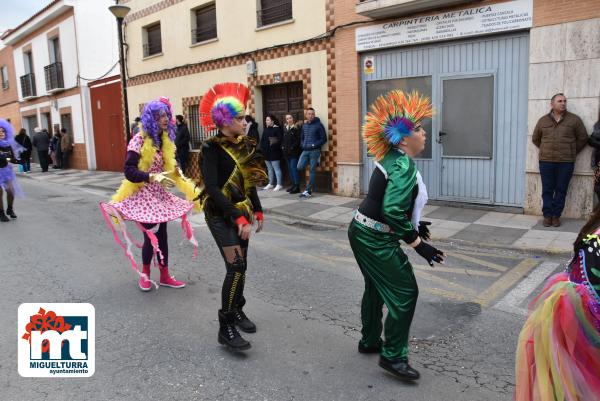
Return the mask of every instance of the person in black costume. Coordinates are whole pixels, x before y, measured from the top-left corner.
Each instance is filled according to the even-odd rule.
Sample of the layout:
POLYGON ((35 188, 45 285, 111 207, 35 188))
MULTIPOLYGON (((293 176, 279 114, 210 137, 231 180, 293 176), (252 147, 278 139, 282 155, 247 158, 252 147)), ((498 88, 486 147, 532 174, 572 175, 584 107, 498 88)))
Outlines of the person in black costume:
POLYGON ((252 116, 246 114, 245 119, 247 123, 245 130, 246 134, 247 135, 254 139, 257 144, 260 142, 260 137, 258 129, 258 124, 252 116))
POLYGON ((190 135, 188 127, 184 119, 184 115, 176 115, 176 124, 177 126, 175 144, 177 149, 176 152, 176 159, 182 171, 186 173, 187 162, 189 154, 190 140, 190 135))
POLYGON ((598 120, 594 125, 592 133, 588 141, 589 145, 594 148, 592 155, 591 165, 594 173, 594 191, 599 201, 600 201, 600 112, 598 120))
POLYGON ((235 83, 216 84, 203 96, 200 108, 201 124, 209 129, 219 128, 218 134, 206 140, 201 147, 200 160, 201 183, 203 184, 199 198, 200 204, 205 214, 207 224, 225 262, 226 274, 222 288, 221 308, 218 313, 220 326, 218 337, 218 342, 237 350, 248 350, 252 345, 240 335, 236 327, 247 333, 256 333, 256 326, 245 314, 242 309, 246 302, 244 291, 249 240, 253 222, 257 223, 256 233, 261 232, 263 224, 263 214, 256 187, 266 180, 262 155, 256 151, 256 141, 245 134, 246 124, 244 111, 248 96, 248 90, 244 85, 235 83))
POLYGON ((19 134, 15 136, 15 141, 22 146, 25 150, 21 154, 20 163, 23 167, 23 172, 28 173, 30 172, 30 161, 32 149, 32 143, 24 128, 19 131, 19 134))

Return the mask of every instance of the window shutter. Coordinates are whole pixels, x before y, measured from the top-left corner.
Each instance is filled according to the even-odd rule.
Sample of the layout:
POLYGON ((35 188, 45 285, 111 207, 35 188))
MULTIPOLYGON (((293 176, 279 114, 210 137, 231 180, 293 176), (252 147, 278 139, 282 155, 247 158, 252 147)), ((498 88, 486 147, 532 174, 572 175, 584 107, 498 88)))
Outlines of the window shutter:
POLYGON ((292 0, 260 0, 261 8, 258 12, 258 25, 261 26, 267 25, 286 20, 292 19, 292 0))
POLYGON ((148 48, 147 55, 151 55, 156 54, 162 52, 160 23, 156 25, 148 28, 147 27, 148 48))
POLYGON ((213 5, 196 10, 196 28, 194 38, 194 43, 200 42, 216 38, 217 34, 216 7, 214 3, 213 5))

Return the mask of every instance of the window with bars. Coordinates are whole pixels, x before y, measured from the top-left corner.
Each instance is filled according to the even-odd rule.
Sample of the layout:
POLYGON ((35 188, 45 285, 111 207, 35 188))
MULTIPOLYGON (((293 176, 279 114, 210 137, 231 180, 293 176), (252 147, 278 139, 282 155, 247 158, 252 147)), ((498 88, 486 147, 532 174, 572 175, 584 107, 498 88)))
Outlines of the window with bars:
POLYGON ((192 42, 193 44, 217 38, 216 6, 214 3, 207 6, 193 10, 195 21, 195 27, 192 31, 192 42))
POLYGON ((148 57, 154 55, 162 53, 161 33, 160 22, 151 26, 144 28, 145 35, 145 42, 143 46, 144 47, 143 51, 144 57, 148 57))
POLYGON ((1 67, 2 81, 2 86, 3 90, 8 90, 9 88, 9 81, 8 72, 8 68, 6 65, 1 67))
POLYGON ((192 149, 199 149, 203 141, 208 138, 212 136, 217 134, 218 130, 208 130, 200 125, 199 110, 199 105, 190 105, 188 108, 188 114, 187 118, 188 122, 188 127, 190 134, 190 141, 192 149))
POLYGON ((260 27, 273 24, 275 23, 292 19, 292 0, 259 0, 258 4, 259 8, 257 11, 257 26, 260 27))

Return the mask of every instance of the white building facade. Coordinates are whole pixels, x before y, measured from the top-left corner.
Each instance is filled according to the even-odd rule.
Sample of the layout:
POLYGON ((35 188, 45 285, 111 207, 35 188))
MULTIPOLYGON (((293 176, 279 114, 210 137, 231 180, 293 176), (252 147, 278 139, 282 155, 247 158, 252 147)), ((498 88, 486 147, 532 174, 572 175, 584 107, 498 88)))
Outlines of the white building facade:
POLYGON ((47 128, 51 133, 65 127, 75 143, 70 167, 92 170, 96 168, 93 128, 91 117, 90 93, 87 82, 119 73, 118 42, 116 20, 107 8, 114 3, 109 0, 55 0, 4 36, 4 43, 13 47, 13 52, 22 125, 31 136, 35 127, 47 128))

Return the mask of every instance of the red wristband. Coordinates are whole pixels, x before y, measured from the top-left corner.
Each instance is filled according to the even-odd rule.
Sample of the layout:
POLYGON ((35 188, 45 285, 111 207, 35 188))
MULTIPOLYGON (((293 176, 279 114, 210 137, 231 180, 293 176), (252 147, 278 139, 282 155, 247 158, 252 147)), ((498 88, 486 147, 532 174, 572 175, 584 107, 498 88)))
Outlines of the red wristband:
POLYGON ((264 219, 264 217, 263 212, 255 212, 254 215, 257 221, 263 221, 264 219))
POLYGON ((235 220, 236 225, 249 225, 249 223, 245 216, 241 216, 235 220))

